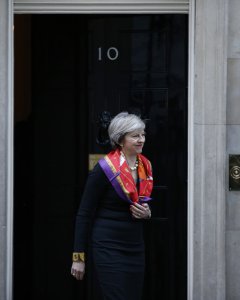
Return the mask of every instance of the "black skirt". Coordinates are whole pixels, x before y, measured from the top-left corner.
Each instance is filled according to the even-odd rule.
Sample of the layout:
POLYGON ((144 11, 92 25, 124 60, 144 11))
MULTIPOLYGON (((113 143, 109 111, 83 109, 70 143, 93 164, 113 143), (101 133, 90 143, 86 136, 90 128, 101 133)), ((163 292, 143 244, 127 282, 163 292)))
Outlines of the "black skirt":
POLYGON ((113 219, 97 218, 94 223, 92 233, 92 256, 94 268, 96 273, 97 281, 101 295, 104 300, 138 300, 142 299, 142 292, 144 277, 145 256, 144 251, 143 233, 142 222, 134 220, 119 220, 113 219))

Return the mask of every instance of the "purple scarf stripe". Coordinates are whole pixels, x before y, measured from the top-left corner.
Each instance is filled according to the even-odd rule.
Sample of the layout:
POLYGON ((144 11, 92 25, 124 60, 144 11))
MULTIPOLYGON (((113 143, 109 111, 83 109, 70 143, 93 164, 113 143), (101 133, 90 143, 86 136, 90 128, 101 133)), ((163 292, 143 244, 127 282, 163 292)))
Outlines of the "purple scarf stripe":
POLYGON ((99 164, 109 180, 117 193, 120 197, 122 199, 127 202, 132 204, 132 201, 126 196, 121 187, 119 183, 116 178, 120 173, 121 172, 117 172, 115 175, 108 164, 104 158, 103 158, 99 160, 99 164))
POLYGON ((148 201, 152 200, 152 198, 144 196, 145 197, 140 197, 139 200, 140 203, 148 202, 148 201))

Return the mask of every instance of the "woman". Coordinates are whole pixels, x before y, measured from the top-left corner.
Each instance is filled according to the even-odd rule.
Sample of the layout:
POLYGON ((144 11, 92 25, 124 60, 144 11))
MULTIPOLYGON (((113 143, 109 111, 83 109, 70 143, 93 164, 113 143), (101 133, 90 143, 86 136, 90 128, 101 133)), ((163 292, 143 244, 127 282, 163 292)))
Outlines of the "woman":
POLYGON ((145 124, 138 116, 124 112, 113 118, 108 129, 110 140, 114 150, 101 159, 89 175, 76 218, 74 252, 71 273, 77 280, 82 280, 85 272, 85 255, 89 233, 91 233, 91 243, 93 262, 103 299, 120 300, 141 300, 144 275, 144 263, 143 220, 151 217, 151 212, 148 203, 152 190, 153 184, 151 164, 141 153, 145 142, 145 124), (90 223, 92 228, 89 232, 90 223))

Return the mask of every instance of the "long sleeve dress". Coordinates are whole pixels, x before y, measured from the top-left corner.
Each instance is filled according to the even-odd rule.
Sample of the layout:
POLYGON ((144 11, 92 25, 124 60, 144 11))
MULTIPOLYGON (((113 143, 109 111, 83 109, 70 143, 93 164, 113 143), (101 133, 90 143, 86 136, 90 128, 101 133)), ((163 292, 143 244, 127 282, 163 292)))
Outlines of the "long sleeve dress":
POLYGON ((98 163, 93 170, 89 174, 76 218, 74 248, 74 252, 86 252, 89 239, 92 253, 93 263, 100 289, 103 299, 110 300, 141 300, 144 275, 144 268, 145 260, 143 234, 143 221, 134 219, 131 214, 129 204, 120 198, 105 175, 105 174, 98 163))

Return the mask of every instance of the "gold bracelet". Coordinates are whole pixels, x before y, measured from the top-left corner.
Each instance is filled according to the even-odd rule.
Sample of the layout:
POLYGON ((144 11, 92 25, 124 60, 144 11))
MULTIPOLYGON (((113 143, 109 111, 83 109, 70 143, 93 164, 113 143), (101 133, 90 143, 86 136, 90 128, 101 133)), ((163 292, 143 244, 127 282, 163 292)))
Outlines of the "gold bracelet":
POLYGON ((85 262, 85 253, 83 252, 74 252, 72 255, 72 261, 74 262, 78 262, 80 261, 85 262))

